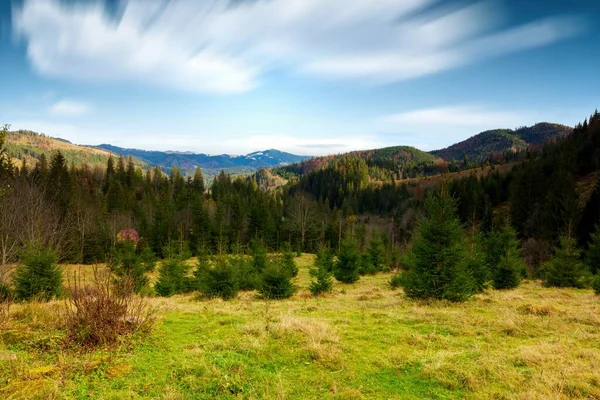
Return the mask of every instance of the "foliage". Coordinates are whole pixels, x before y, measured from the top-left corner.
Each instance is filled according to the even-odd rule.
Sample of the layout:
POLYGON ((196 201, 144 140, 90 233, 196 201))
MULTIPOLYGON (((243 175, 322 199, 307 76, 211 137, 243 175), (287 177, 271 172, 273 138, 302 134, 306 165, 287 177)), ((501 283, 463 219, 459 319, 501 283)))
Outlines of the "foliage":
POLYGON ((166 257, 163 261, 159 271, 159 277, 154 287, 157 294, 161 296, 170 296, 175 294, 187 292, 192 290, 192 280, 188 276, 189 267, 186 262, 190 255, 189 251, 180 243, 179 245, 172 243, 165 251, 166 257))
POLYGON ((389 282, 390 286, 392 289, 396 289, 402 286, 403 286, 403 273, 399 271, 395 273, 392 277, 389 282))
POLYGON ((589 244, 588 249, 586 253, 586 263, 588 270, 591 274, 595 275, 600 273, 600 225, 598 225, 595 231, 591 236, 591 241, 589 244))
POLYGON ((467 268, 473 277, 474 287, 476 292, 481 292, 488 287, 489 280, 491 279, 491 274, 489 266, 486 259, 486 254, 484 250, 483 239, 481 234, 476 226, 472 225, 469 229, 469 234, 467 238, 468 255, 467 264, 467 268))
POLYGON ((219 297, 225 300, 229 300, 235 298, 240 287, 239 285, 238 272, 235 268, 235 259, 224 257, 216 257, 213 268, 203 268, 198 276, 198 288, 201 294, 206 297, 211 298, 219 297))
POLYGON ((521 256, 521 252, 520 245, 515 231, 507 222, 493 230, 488 235, 486 244, 487 254, 487 261, 490 267, 494 286, 495 289, 512 289, 519 285, 521 277, 526 269, 525 264, 521 256))
POLYGON ((133 285, 125 290, 121 283, 118 287, 110 275, 110 271, 94 269, 94 278, 93 285, 82 284, 80 276, 75 275, 66 303, 66 325, 71 339, 80 344, 87 346, 103 346, 115 344, 119 337, 137 332, 149 333, 154 323, 154 311, 150 308, 147 300, 133 294, 133 285))
POLYGON ((115 275, 120 282, 127 286, 131 283, 135 293, 139 293, 145 288, 148 283, 148 279, 145 274, 146 268, 141 258, 137 253, 135 243, 127 240, 122 242, 118 242, 115 246, 112 252, 112 256, 108 263, 109 268, 115 275))
POLYGON ((355 243, 351 240, 346 239, 342 243, 334 267, 334 275, 337 280, 343 283, 356 283, 360 278, 361 257, 355 243))
POLYGON ((580 288, 585 286, 585 268, 581 260, 581 252, 576 246, 576 240, 569 235, 560 237, 560 245, 555 251, 555 256, 549 263, 546 273, 545 285, 557 287, 571 287, 580 288))
POLYGON ((404 262, 408 267, 408 271, 403 275, 402 284, 408 297, 422 299, 444 299, 452 301, 464 301, 472 295, 475 289, 472 275, 468 268, 469 255, 465 240, 463 227, 456 215, 456 203, 454 199, 442 192, 442 194, 429 196, 425 202, 425 215, 421 218, 418 232, 411 245, 404 262))
POLYGON ((25 300, 37 299, 46 301, 61 295, 62 291, 62 271, 57 264, 58 256, 54 251, 44 246, 35 244, 30 244, 25 249, 21 257, 22 263, 17 269, 14 279, 15 293, 18 299, 25 300))
POLYGON ((592 289, 594 290, 595 294, 600 295, 600 275, 597 275, 593 278, 592 283, 592 289))
POLYGON ((276 259, 269 263, 269 264, 261 274, 261 284, 259 290, 260 294, 267 299, 283 299, 291 297, 295 293, 296 289, 291 280, 291 278, 287 269, 280 260, 276 259))
POLYGON ((333 287, 331 269, 328 261, 331 260, 331 254, 328 248, 321 248, 316 256, 314 268, 310 268, 310 276, 316 279, 312 281, 309 287, 310 292, 315 296, 324 293, 328 293, 332 291, 333 287))
POLYGON ((316 255, 316 259, 315 263, 318 268, 322 268, 329 272, 333 272, 334 268, 334 263, 333 254, 330 248, 322 245, 319 249, 316 255))
POLYGON ((373 267, 375 272, 378 272, 382 270, 385 263, 385 249, 384 244, 381 237, 378 232, 374 232, 369 242, 368 250, 369 260, 373 267))
POLYGON ((282 262, 284 267, 288 272, 291 277, 296 277, 298 274, 298 268, 295 262, 295 258, 296 254, 292 251, 289 243, 285 243, 283 247, 283 251, 281 256, 282 258, 282 262))

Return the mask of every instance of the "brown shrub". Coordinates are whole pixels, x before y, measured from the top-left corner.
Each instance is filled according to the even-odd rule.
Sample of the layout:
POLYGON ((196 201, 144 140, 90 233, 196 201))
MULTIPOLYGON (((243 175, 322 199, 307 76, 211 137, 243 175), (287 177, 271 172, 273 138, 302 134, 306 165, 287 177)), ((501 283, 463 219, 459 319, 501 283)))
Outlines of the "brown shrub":
POLYGON ((133 294, 134 283, 127 284, 120 280, 118 285, 114 283, 110 271, 94 268, 94 285, 82 285, 78 276, 74 273, 74 284, 69 284, 70 294, 66 301, 66 325, 71 339, 80 344, 89 346, 108 345, 115 343, 119 337, 137 332, 149 332, 155 320, 154 310, 150 308, 147 299, 133 294))

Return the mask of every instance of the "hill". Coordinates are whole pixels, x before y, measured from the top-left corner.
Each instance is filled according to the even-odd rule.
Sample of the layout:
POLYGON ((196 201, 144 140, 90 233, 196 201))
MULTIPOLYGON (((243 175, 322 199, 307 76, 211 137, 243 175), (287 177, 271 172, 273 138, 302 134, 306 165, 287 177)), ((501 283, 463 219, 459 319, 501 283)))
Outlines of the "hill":
POLYGON ((202 168, 205 176, 209 178, 217 175, 222 169, 232 174, 250 173, 262 168, 273 167, 295 163, 305 160, 309 156, 300 156, 272 149, 235 156, 225 154, 219 155, 211 155, 199 153, 166 151, 151 151, 123 148, 107 144, 101 144, 96 148, 122 155, 130 155, 143 161, 152 166, 159 165, 168 172, 172 167, 179 167, 184 173, 191 174, 198 167, 202 168))
POLYGON ((313 171, 322 169, 326 167, 336 160, 344 158, 358 158, 364 160, 369 167, 376 167, 388 170, 396 171, 401 166, 436 162, 438 158, 433 155, 410 146, 395 146, 386 148, 367 150, 361 150, 335 155, 324 156, 311 158, 300 163, 291 164, 281 168, 277 168, 274 172, 282 176, 287 177, 291 175, 303 175, 311 173, 313 171))
MULTIPOLYGON (((33 166, 43 153, 49 159, 54 152, 59 151, 62 153, 69 165, 72 163, 76 165, 87 164, 91 166, 105 166, 111 152, 103 149, 93 148, 74 144, 66 140, 58 138, 54 138, 31 131, 21 130, 13 132, 9 132, 7 138, 6 147, 8 155, 12 158, 14 163, 20 163, 24 160, 28 166, 33 166)), ((136 161, 137 166, 143 166, 143 163, 136 161)))
POLYGON ((539 147, 549 140, 555 140, 571 133, 572 129, 563 125, 547 123, 540 123, 530 127, 522 127, 515 130, 509 129, 500 129, 485 131, 478 134, 464 141, 455 144, 447 148, 431 152, 432 155, 439 157, 447 161, 458 160, 462 160, 466 155, 470 161, 483 161, 495 155, 499 155, 509 152, 515 152, 525 150, 530 147, 539 147))

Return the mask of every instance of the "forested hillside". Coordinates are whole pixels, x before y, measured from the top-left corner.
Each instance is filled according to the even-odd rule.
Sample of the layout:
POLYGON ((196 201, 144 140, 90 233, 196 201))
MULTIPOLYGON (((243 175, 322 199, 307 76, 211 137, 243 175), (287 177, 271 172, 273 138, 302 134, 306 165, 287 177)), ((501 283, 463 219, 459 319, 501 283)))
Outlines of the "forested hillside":
POLYGON ((433 151, 432 154, 447 161, 468 159, 469 160, 481 162, 492 158, 501 157, 508 153, 513 153, 525 150, 529 148, 537 149, 546 142, 565 137, 573 130, 563 125, 546 123, 540 123, 530 127, 522 127, 515 130, 507 129, 501 129, 486 131, 444 149, 433 151))

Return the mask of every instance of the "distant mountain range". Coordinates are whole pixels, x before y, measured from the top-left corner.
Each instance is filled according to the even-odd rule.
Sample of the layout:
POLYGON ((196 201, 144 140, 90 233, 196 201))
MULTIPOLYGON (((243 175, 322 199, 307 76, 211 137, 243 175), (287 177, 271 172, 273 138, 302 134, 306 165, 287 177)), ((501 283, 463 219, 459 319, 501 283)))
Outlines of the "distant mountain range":
POLYGON ((572 132, 572 128, 560 124, 544 123, 539 123, 531 127, 522 127, 515 130, 509 129, 499 129, 482 132, 468 139, 441 150, 432 151, 431 154, 447 161, 458 160, 462 160, 466 155, 470 161, 482 161, 495 154, 501 154, 510 151, 518 151, 527 149, 529 147, 535 147, 543 145, 547 140, 554 140, 566 136, 572 132))
MULTIPOLYGON (((128 156, 132 156, 136 165, 143 168, 159 166, 167 173, 174 167, 178 167, 186 174, 192 174, 197 167, 202 168, 205 177, 209 180, 223 170, 231 174, 251 173, 263 168, 286 166, 286 170, 292 171, 297 174, 303 174, 324 167, 331 159, 344 155, 335 155, 319 157, 300 156, 272 149, 236 156, 224 154, 218 155, 199 154, 188 152, 164 151, 151 151, 123 148, 107 144, 96 146, 75 145, 63 139, 53 138, 30 131, 19 131, 8 134, 7 149, 10 156, 17 162, 24 160, 32 166, 43 153, 48 159, 53 151, 61 150, 68 163, 76 164, 105 165, 110 154, 128 156)), ((548 123, 540 123, 530 127, 522 127, 515 130, 509 129, 499 129, 482 132, 468 139, 446 148, 427 153, 412 147, 398 146, 372 150, 362 150, 349 153, 368 160, 370 164, 393 170, 400 164, 430 162, 440 159, 448 161, 461 160, 466 156, 471 161, 482 161, 493 155, 513 151, 518 151, 533 147, 538 147, 548 140, 555 140, 571 133, 573 129, 563 125, 548 123)))
POLYGON ((100 144, 97 148, 119 155, 127 156, 129 155, 142 161, 151 166, 159 165, 167 171, 176 166, 189 175, 198 167, 202 168, 205 176, 216 176, 222 169, 230 173, 244 173, 253 172, 261 168, 275 167, 300 162, 311 157, 308 156, 300 156, 272 149, 236 156, 224 154, 220 155, 197 154, 188 152, 160 151, 151 151, 123 148, 107 144, 100 144))

